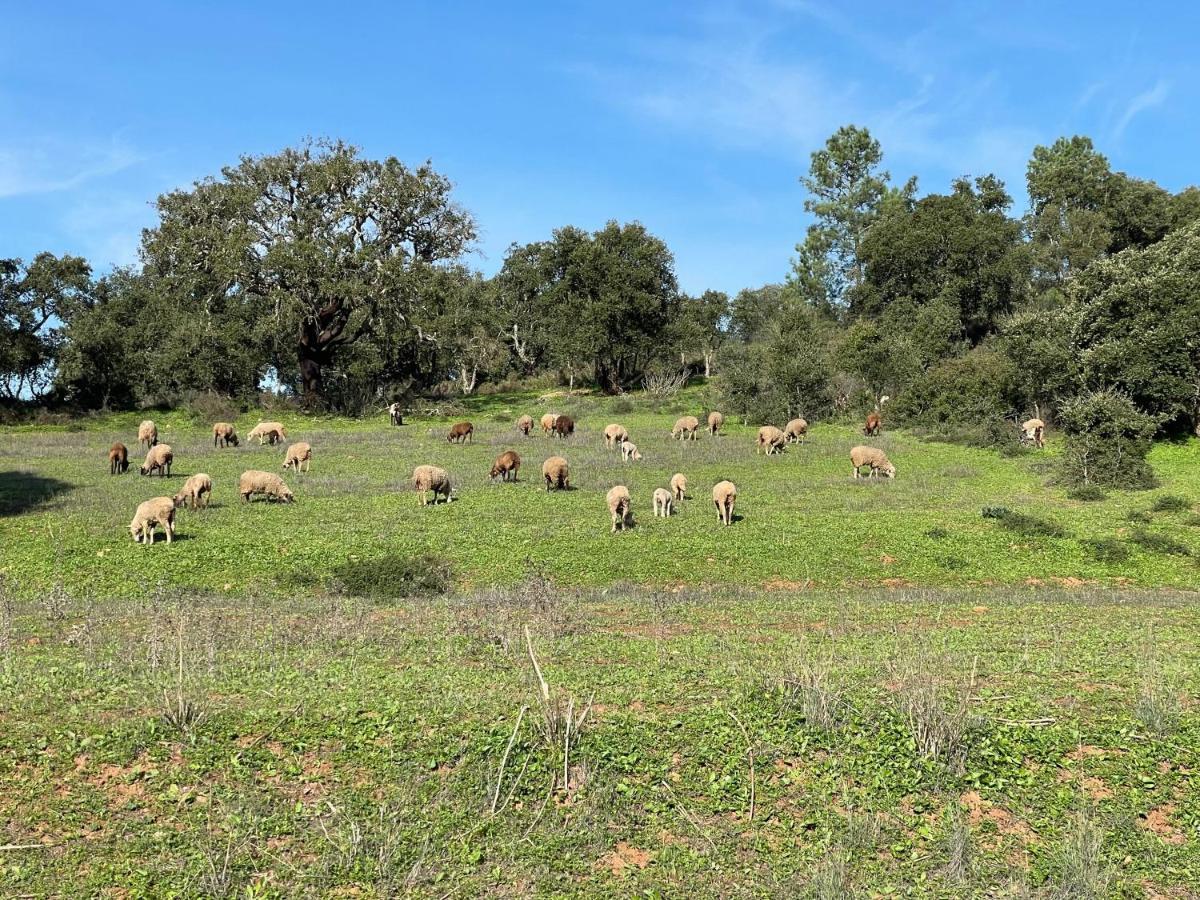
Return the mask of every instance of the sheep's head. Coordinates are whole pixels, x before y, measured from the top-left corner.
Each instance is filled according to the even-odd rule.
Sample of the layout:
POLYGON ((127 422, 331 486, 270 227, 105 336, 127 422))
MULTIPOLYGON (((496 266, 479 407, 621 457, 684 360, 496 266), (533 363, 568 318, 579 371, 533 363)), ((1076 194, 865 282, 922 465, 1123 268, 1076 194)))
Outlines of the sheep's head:
POLYGON ((896 467, 890 462, 883 466, 880 470, 885 477, 890 478, 895 478, 896 474, 896 467))
POLYGON ((144 464, 139 467, 139 473, 144 476, 149 473, 149 467, 144 464))
POLYGON ((187 501, 187 497, 185 493, 181 492, 173 496, 173 504, 176 509, 183 507, 187 501))
POLYGON ((130 523, 129 529, 133 540, 137 543, 141 543, 142 536, 138 521, 136 519, 130 523))
POLYGON ((227 442, 231 444, 236 447, 239 446, 239 440, 236 434, 232 433, 227 436, 227 442))
POLYGON ((294 494, 290 490, 285 487, 281 491, 279 495, 282 500, 287 503, 294 503, 294 494))

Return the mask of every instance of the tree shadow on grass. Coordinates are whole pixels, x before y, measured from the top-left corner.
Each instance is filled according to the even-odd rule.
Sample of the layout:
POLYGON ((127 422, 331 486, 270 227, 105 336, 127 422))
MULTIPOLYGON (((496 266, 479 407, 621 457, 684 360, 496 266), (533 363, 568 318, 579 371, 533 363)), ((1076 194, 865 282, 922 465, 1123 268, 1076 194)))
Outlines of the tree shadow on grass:
POLYGON ((73 485, 56 479, 25 471, 0 471, 0 517, 20 515, 52 499, 59 494, 72 489, 73 485))

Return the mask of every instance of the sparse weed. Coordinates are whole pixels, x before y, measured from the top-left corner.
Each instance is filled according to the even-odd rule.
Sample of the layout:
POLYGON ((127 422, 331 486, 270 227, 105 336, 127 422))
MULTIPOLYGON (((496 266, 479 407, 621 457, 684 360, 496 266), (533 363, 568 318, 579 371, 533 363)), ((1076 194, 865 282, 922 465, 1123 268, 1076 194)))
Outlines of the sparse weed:
POLYGON ((1071 816, 1057 853, 1057 876, 1053 883, 1052 896, 1066 900, 1099 900, 1107 897, 1113 879, 1111 869, 1103 857, 1104 834, 1089 810, 1079 810, 1071 816))
POLYGON ((967 755, 971 732, 976 725, 970 702, 975 676, 974 667, 966 681, 937 675, 932 660, 918 656, 893 664, 892 675, 897 684, 896 698, 900 713, 907 726, 917 752, 921 757, 940 762, 955 770, 961 770, 967 755))

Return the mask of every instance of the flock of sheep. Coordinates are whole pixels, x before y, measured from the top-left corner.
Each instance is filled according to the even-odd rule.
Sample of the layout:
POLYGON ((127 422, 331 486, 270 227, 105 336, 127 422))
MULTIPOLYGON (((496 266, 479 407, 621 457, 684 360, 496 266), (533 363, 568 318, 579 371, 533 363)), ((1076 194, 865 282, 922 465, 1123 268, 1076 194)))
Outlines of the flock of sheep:
MULTIPOLYGON (((157 528, 164 530, 168 544, 173 540, 175 511, 185 506, 194 510, 207 505, 214 485, 210 476, 200 472, 189 477, 176 495, 156 497, 139 504, 128 529, 136 542, 153 545, 157 528)), ((139 425, 138 442, 148 452, 139 470, 142 475, 169 476, 174 455, 171 446, 158 442, 157 427, 148 419, 139 425)), ((290 503, 295 497, 277 473, 249 469, 240 476, 238 491, 245 502, 255 495, 290 503)), ((433 504, 450 499, 452 485, 448 471, 435 465, 418 465, 412 473, 411 484, 423 507, 432 493, 433 504)), ((808 429, 807 420, 796 417, 782 429, 767 424, 757 431, 756 453, 777 454, 789 443, 804 443, 808 429)), ((896 468, 881 449, 859 444, 849 451, 854 478, 860 478, 863 469, 869 469, 869 477, 895 478, 896 468)), ((605 495, 613 532, 630 527, 632 520, 632 498, 626 485, 615 485, 605 495)), ((654 516, 670 517, 687 490, 687 477, 677 472, 670 480, 668 488, 655 488, 652 497, 654 516)), ((602 430, 606 448, 620 450, 623 462, 639 461, 643 457, 624 426, 613 422, 602 430)), ((722 525, 731 525, 738 490, 733 482, 724 479, 713 487, 711 497, 722 525)), ((541 471, 546 490, 570 488, 570 471, 566 458, 555 455, 544 460, 541 471)), ((286 448, 283 470, 308 471, 311 465, 312 445, 297 440, 286 448)), ((495 458, 489 476, 515 482, 522 460, 515 450, 506 450, 495 458)), ((569 416, 549 412, 540 418, 542 432, 565 440, 575 433, 575 421, 569 416)), ((259 422, 247 437, 272 446, 287 440, 286 428, 280 422, 259 422)), ((700 421, 693 415, 677 419, 671 433, 674 439, 695 441, 700 433, 700 421)), ((218 421, 212 429, 214 447, 238 446, 239 440, 233 424, 218 421)), ((1038 418, 1021 423, 1021 441, 1044 447, 1044 423, 1038 418)), ((128 469, 128 449, 118 441, 109 450, 110 474, 121 474, 128 469)), ((448 442, 461 444, 473 441, 474 425, 462 421, 449 428, 448 442)), ((883 426, 878 412, 868 414, 862 433, 876 437, 883 426)), ((707 429, 711 436, 719 436, 725 417, 715 410, 707 416, 707 429)), ((517 430, 527 438, 535 426, 532 416, 522 414, 516 422, 517 430)), ((403 424, 396 410, 388 407, 394 425, 403 424)))

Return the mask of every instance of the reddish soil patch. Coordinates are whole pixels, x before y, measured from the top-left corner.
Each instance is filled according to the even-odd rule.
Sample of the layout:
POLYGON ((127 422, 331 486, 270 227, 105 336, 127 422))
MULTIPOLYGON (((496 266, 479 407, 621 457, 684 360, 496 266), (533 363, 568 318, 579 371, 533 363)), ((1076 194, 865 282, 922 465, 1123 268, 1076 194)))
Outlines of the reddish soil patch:
POLYGON ((1014 838, 1024 846, 1038 842, 1038 836, 1027 823, 1015 816, 1005 808, 983 799, 977 791, 972 790, 963 794, 959 799, 962 804, 967 807, 969 821, 973 827, 990 821, 1001 835, 1014 838))
POLYGON ((622 841, 618 843, 615 850, 600 860, 603 866, 609 868, 613 875, 620 875, 630 868, 642 869, 649 865, 653 858, 653 853, 634 847, 627 842, 622 841))
POLYGON ((1168 803, 1153 809, 1139 817, 1139 826, 1155 834, 1167 844, 1181 845, 1187 842, 1186 834, 1173 824, 1172 819, 1176 811, 1175 805, 1168 803))

